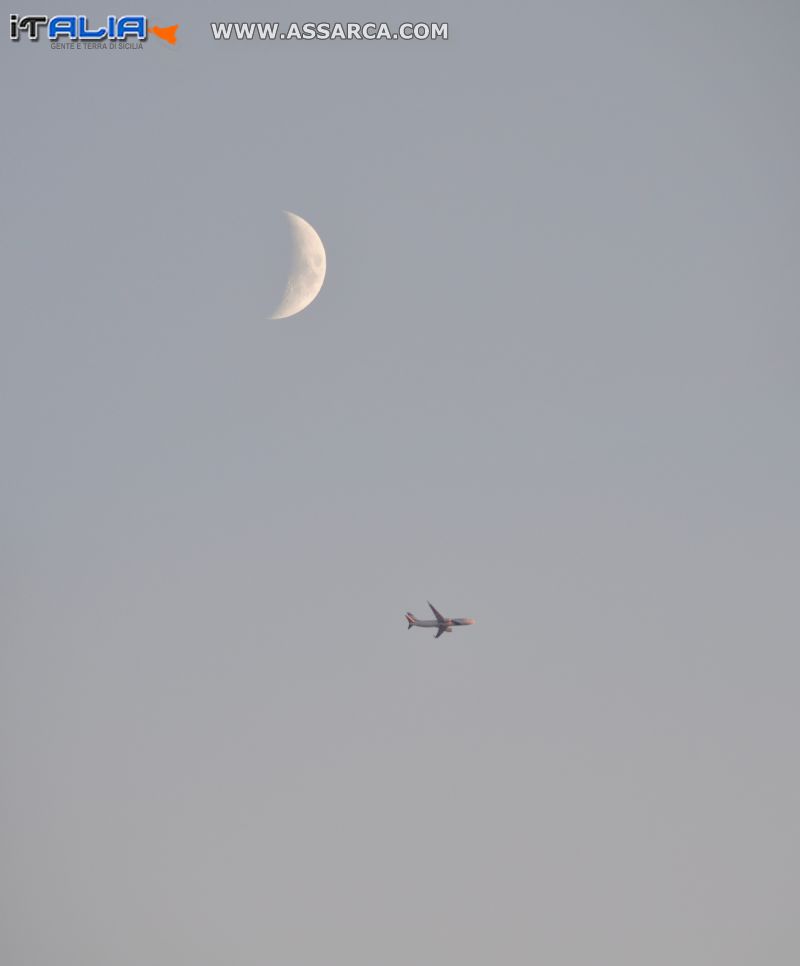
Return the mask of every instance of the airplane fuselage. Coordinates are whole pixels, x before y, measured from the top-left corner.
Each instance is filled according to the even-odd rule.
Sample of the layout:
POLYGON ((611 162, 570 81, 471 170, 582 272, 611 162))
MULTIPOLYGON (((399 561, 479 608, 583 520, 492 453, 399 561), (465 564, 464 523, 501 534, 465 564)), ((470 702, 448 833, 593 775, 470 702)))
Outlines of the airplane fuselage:
POLYGON ((443 626, 449 630, 454 626, 463 626, 472 625, 476 623, 475 619, 469 618, 449 618, 442 622, 434 620, 422 620, 414 619, 413 626, 429 628, 434 628, 443 626))

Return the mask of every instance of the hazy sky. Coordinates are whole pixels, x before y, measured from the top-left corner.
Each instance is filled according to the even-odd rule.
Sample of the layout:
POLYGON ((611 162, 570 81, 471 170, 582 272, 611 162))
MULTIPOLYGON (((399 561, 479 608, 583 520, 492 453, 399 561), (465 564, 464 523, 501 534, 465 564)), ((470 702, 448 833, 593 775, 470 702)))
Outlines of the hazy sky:
MULTIPOLYGON (((52 51, 46 43, 2 42, 2 314, 0 324, 0 961, 6 966, 524 966, 793 966, 800 961, 800 828, 798 611, 800 451, 800 185, 800 8, 789 2, 495 4, 455 3, 172 3, 145 11, 157 25, 181 24, 175 48, 152 39, 141 52, 52 51), (448 42, 212 42, 207 22, 220 19, 448 21, 448 42), (286 208, 310 220, 327 246, 327 282, 314 304, 294 319, 269 321, 287 279, 286 208), (426 601, 479 622, 433 642, 431 631, 406 631, 404 610, 424 614, 426 601)), ((78 13, 131 12, 89 2, 78 13)))

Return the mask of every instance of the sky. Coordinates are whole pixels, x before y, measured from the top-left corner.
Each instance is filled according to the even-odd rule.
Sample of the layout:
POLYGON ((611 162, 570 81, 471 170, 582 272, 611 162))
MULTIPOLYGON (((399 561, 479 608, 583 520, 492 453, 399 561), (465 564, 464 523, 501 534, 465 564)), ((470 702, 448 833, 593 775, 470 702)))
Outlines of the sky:
MULTIPOLYGON (((800 959, 800 810, 797 592, 800 557, 799 58, 800 12, 793 3, 414 3, 219 3, 175 1, 145 12, 156 25, 181 24, 174 48, 152 37, 141 51, 68 51, 4 39, 0 225, 0 960, 8 966, 408 966, 482 966, 488 962, 550 966, 794 966, 800 959), (447 21, 450 39, 424 42, 213 42, 208 24, 225 17, 248 21, 447 21), (283 209, 298 213, 318 230, 327 251, 327 281, 301 315, 270 321, 286 282, 290 251, 283 209), (431 630, 406 630, 405 610, 424 616, 427 603, 478 622, 434 641, 431 630)), ((91 2, 80 10, 99 19, 111 9, 91 2)))

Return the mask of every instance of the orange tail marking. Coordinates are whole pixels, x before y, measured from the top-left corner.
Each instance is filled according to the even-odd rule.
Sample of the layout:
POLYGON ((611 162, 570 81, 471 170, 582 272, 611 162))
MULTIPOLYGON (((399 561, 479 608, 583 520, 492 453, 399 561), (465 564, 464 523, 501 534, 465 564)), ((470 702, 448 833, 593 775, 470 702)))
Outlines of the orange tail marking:
POLYGON ((167 27, 161 27, 154 25, 150 26, 149 31, 150 33, 154 34, 161 39, 172 45, 176 44, 176 33, 179 27, 179 24, 175 24, 167 27))

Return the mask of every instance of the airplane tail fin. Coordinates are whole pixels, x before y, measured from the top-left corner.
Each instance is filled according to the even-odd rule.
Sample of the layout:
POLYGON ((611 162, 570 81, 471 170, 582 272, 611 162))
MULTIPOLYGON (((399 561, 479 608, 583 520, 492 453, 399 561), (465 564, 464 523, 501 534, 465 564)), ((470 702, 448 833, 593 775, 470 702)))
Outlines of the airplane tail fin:
POLYGON ((405 616, 408 622, 408 629, 410 630, 416 623, 416 617, 410 612, 406 612, 405 616))

